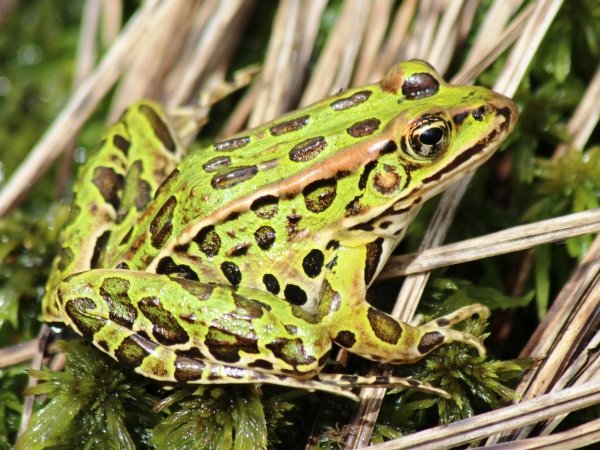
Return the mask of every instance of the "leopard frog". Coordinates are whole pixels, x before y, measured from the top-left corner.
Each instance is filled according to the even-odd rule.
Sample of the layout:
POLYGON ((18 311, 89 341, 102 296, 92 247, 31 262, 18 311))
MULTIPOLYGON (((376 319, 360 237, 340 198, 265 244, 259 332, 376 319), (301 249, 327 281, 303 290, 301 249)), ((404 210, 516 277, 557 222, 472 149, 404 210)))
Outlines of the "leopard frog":
POLYGON ((160 106, 146 100, 135 104, 105 134, 94 157, 83 166, 77 182, 68 225, 63 229, 61 253, 55 260, 43 304, 45 320, 64 322, 104 352, 141 375, 165 382, 198 383, 270 383, 336 392, 357 385, 387 385, 428 387, 410 379, 321 374, 334 343, 365 358, 386 363, 413 363, 444 343, 463 342, 484 353, 484 346, 473 336, 450 327, 474 314, 488 315, 486 307, 473 305, 419 326, 408 325, 369 305, 364 296, 424 201, 433 196, 486 161, 512 129, 519 114, 512 100, 482 87, 447 85, 431 66, 418 60, 396 64, 379 83, 351 89, 185 156, 160 106))

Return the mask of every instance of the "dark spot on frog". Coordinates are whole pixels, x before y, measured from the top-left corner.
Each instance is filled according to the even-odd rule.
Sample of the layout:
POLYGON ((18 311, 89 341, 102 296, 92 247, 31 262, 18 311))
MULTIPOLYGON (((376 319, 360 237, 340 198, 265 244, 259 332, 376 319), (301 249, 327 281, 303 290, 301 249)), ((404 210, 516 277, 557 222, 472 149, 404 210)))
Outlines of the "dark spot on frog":
POLYGON ((182 278, 190 280, 199 281, 197 273, 193 271, 192 267, 182 264, 176 264, 174 260, 170 257, 164 257, 157 263, 156 273, 159 274, 169 275, 178 278, 182 278))
POLYGON ((191 324, 195 324, 197 320, 197 316, 195 314, 191 313, 189 314, 179 314, 179 319, 191 324))
POLYGON ((177 205, 177 200, 174 196, 170 196, 161 207, 151 222, 149 227, 151 238, 151 242, 153 247, 158 249, 162 248, 171 235, 173 228, 172 220, 175 209, 177 205))
POLYGON ((236 220, 241 214, 241 213, 237 211, 232 211, 224 220, 224 222, 236 220))
POLYGON ((352 125, 346 130, 349 135, 355 138, 365 137, 372 134, 379 129, 381 123, 379 119, 375 118, 371 118, 358 122, 352 125))
POLYGON ((175 380, 179 382, 188 382, 200 379, 207 366, 201 360, 184 356, 177 356, 174 363, 175 368, 174 375, 175 380))
POLYGON ((266 360, 262 359, 258 359, 254 361, 249 363, 248 362, 248 367, 266 370, 268 371, 273 370, 273 364, 270 362, 266 360))
POLYGON ((358 187, 361 191, 365 190, 367 184, 368 178, 371 172, 376 166, 378 162, 375 160, 366 164, 359 178, 358 187))
POLYGON ((238 317, 242 317, 247 320, 257 319, 263 316, 264 311, 270 311, 271 307, 264 303, 254 299, 244 297, 244 296, 233 293, 233 297, 235 305, 236 305, 235 314, 238 317))
MULTIPOLYGON (((174 182, 180 173, 178 169, 174 169, 165 179, 160 185, 157 189, 154 195, 155 200, 163 191, 166 191, 170 184, 174 182)), ((183 186, 182 185, 181 190, 183 190, 183 186)))
POLYGON ((364 223, 360 223, 353 226, 349 228, 349 230, 356 231, 356 230, 365 231, 372 231, 375 229, 374 228, 373 224, 366 222, 364 223))
POLYGON ((300 117, 296 118, 271 126, 269 130, 272 136, 278 136, 294 131, 300 130, 308 124, 309 119, 309 115, 305 115, 300 117))
POLYGON ((351 217, 359 215, 364 213, 369 209, 361 203, 362 194, 358 195, 345 206, 345 217, 351 217))
POLYGON ((197 281, 180 278, 172 278, 172 282, 173 281, 177 283, 190 294, 196 298, 201 301, 205 301, 210 299, 214 290, 214 286, 210 284, 198 283, 197 281))
POLYGON ((453 116, 453 120, 456 125, 460 126, 464 120, 469 114, 469 112, 467 111, 463 111, 465 112, 458 113, 453 116))
POLYGON ((443 317, 436 320, 437 325, 441 327, 446 327, 450 325, 450 321, 446 318, 443 318, 443 317))
POLYGON ((258 167, 255 165, 251 166, 244 166, 236 167, 227 172, 214 175, 211 181, 211 186, 215 189, 228 189, 252 178, 258 173, 258 167))
POLYGON ((250 208, 257 216, 264 219, 268 219, 272 218, 277 214, 278 210, 278 197, 270 195, 265 195, 254 200, 251 205, 250 208))
POLYGON ((168 126, 156 112, 154 109, 144 104, 139 105, 139 110, 148 120, 155 135, 162 143, 165 149, 171 153, 175 153, 177 147, 170 130, 168 126))
POLYGON ((337 343, 343 347, 347 348, 351 348, 356 342, 356 338, 353 332, 346 330, 340 330, 334 339, 336 343, 337 343))
POLYGON ((318 363, 318 367, 323 367, 328 362, 331 351, 332 350, 329 350, 326 352, 319 358, 318 363))
POLYGON ((398 148, 398 146, 394 141, 390 140, 388 140, 381 149, 379 153, 381 155, 383 155, 395 152, 398 148))
MULTIPOLYGON (((88 339, 92 340, 96 332, 102 329, 107 324, 108 320, 94 316, 94 311, 97 307, 96 303, 91 299, 86 297, 70 298, 65 305, 65 312, 73 322, 76 327, 82 335, 88 339)), ((59 296, 61 295, 59 290, 59 296)))
POLYGON ((92 182, 97 188, 104 201, 111 205, 117 212, 120 202, 119 193, 123 187, 124 177, 121 175, 116 173, 114 169, 107 167, 99 166, 94 169, 92 182))
POLYGON ((99 292, 106 303, 108 307, 110 320, 131 330, 137 318, 137 309, 131 304, 131 300, 128 291, 130 287, 130 282, 125 279, 117 277, 106 277, 103 281, 100 287, 99 292))
POLYGON ((121 135, 117 134, 116 133, 113 137, 112 142, 113 140, 113 145, 120 150, 126 156, 127 156, 131 143, 129 143, 131 142, 121 135))
POLYGON ((382 255, 383 249, 383 245, 384 239, 380 237, 366 245, 365 250, 366 250, 364 275, 365 283, 368 286, 371 282, 375 274, 379 264, 382 255))
POLYGON ((97 346, 104 350, 105 352, 109 352, 110 348, 110 344, 105 340, 103 339, 99 339, 95 341, 97 346))
POLYGON ((368 90, 362 90, 355 93, 348 97, 342 98, 334 101, 330 104, 331 108, 335 111, 340 111, 348 109, 358 105, 364 102, 371 96, 372 92, 368 90))
POLYGON ((295 368, 299 365, 304 365, 312 363, 316 360, 316 358, 306 353, 302 339, 298 338, 292 339, 282 338, 280 337, 265 345, 266 348, 272 351, 273 355, 277 358, 284 361, 295 368))
POLYGON ((444 341, 444 335, 440 332, 436 331, 432 331, 424 334, 421 339, 419 344, 417 348, 421 354, 426 354, 441 345, 444 341))
POLYGON ((241 148, 247 145, 250 141, 250 137, 245 136, 222 141, 214 144, 215 151, 229 151, 241 148))
POLYGON ((487 110, 486 106, 484 105, 481 106, 472 112, 472 117, 477 121, 482 121, 484 117, 484 115, 487 110))
POLYGON ((219 252, 221 245, 221 240, 215 229, 215 228, 212 224, 201 229, 196 235, 193 240, 198 246, 202 252, 206 254, 206 256, 211 257, 216 256, 219 252))
POLYGON ((125 244, 131 239, 133 231, 133 226, 129 228, 129 229, 122 239, 119 245, 123 245, 125 244))
POLYGON ((306 275, 310 278, 316 278, 321 272, 323 267, 324 261, 324 255, 322 251, 318 249, 313 249, 303 258, 302 265, 303 269, 306 275))
POLYGON ((107 230, 100 235, 96 240, 92 256, 90 260, 90 268, 97 268, 101 262, 106 248, 107 243, 111 233, 107 230))
POLYGON ((367 314, 368 319, 372 329, 376 336, 381 340, 389 344, 396 345, 400 338, 402 331, 400 324, 390 316, 372 307, 369 307, 367 314))
POLYGON ((327 270, 331 271, 337 264, 337 260, 338 258, 339 257, 335 256, 324 266, 328 269, 327 270))
POLYGON ((212 356, 216 359, 223 362, 232 363, 238 362, 241 358, 239 352, 242 351, 253 354, 258 354, 259 351, 256 339, 250 338, 245 338, 237 334, 225 330, 221 327, 210 326, 205 339, 205 344, 212 356))
POLYGON ((277 279, 274 275, 270 274, 265 274, 262 279, 265 286, 266 290, 272 294, 277 295, 279 294, 280 290, 280 285, 277 279))
POLYGON ((202 167, 207 173, 213 172, 221 168, 231 165, 231 158, 228 156, 217 156, 204 163, 202 167))
POLYGON ((176 253, 180 254, 184 254, 188 253, 190 247, 190 243, 188 242, 186 243, 177 245, 173 247, 173 251, 176 253))
POLYGON ((275 242, 276 236, 276 232, 272 227, 268 226, 261 226, 255 231, 254 236, 258 246, 263 250, 269 250, 275 242))
POLYGON ((184 350, 175 350, 175 353, 179 356, 181 356, 189 358, 201 359, 205 358, 205 354, 204 356, 201 351, 196 347, 191 347, 191 348, 184 350))
POLYGON ((242 278, 242 274, 238 266, 234 263, 229 261, 224 261, 226 262, 221 263, 220 267, 223 274, 230 283, 234 286, 238 286, 241 282, 242 278))
POLYGON ((136 334, 132 334, 124 339, 115 351, 115 356, 118 361, 129 366, 130 367, 135 368, 140 367, 146 357, 153 354, 158 346, 158 345, 136 334))
POLYGON ((429 73, 424 72, 422 73, 416 73, 407 78, 402 85, 402 95, 408 100, 420 99, 430 97, 438 92, 440 85, 439 81, 429 73))
POLYGON ((396 172, 394 167, 386 164, 387 165, 383 165, 383 170, 378 171, 374 177, 373 181, 373 185, 375 189, 381 194, 388 195, 395 192, 399 190, 401 179, 400 175, 396 172))
POLYGON ((337 191, 337 181, 334 179, 323 179, 312 182, 303 189, 302 193, 304 197, 306 208, 313 213, 320 213, 329 208, 335 199, 337 191))
POLYGON ((321 136, 307 139, 297 144, 290 150, 289 155, 290 160, 296 162, 306 162, 315 158, 323 151, 327 144, 325 137, 321 136))
POLYGON ((295 325, 287 324, 283 326, 290 335, 296 335, 298 331, 298 329, 295 325))
POLYGON ((252 244, 248 242, 245 242, 237 244, 226 252, 226 256, 231 257, 237 257, 246 255, 251 245, 252 244))
POLYGON ((307 295, 305 291, 297 285, 291 284, 287 284, 284 290, 284 298, 291 303, 297 305, 304 305, 307 301, 307 295))
POLYGON ((335 240, 331 240, 327 243, 326 248, 328 250, 332 249, 334 250, 338 248, 339 248, 340 244, 339 241, 335 240))
POLYGON ((138 303, 139 309, 152 324, 152 333, 156 341, 163 345, 168 346, 188 343, 189 337, 170 311, 164 309, 158 297, 151 296, 142 298, 138 303))

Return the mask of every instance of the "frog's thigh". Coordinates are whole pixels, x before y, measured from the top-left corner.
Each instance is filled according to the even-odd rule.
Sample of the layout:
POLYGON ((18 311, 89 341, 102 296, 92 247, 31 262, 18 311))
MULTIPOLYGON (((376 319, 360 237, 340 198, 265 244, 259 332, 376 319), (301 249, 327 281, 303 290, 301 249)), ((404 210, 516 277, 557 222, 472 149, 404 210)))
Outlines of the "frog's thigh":
POLYGON ((338 263, 326 277, 322 290, 319 308, 319 317, 334 341, 352 352, 373 360, 395 363, 409 363, 417 361, 439 346, 451 342, 462 342, 476 347, 480 354, 485 354, 485 350, 480 341, 470 334, 448 328, 474 314, 485 316, 490 313, 482 305, 473 305, 460 309, 449 315, 420 326, 414 326, 398 320, 368 304, 365 297, 369 274, 373 272, 373 265, 378 263, 373 258, 373 251, 368 246, 356 247, 342 247, 338 248, 338 263))
POLYGON ((71 276, 58 287, 64 321, 106 353, 144 375, 158 380, 207 383, 219 378, 225 382, 275 382, 278 378, 267 380, 257 373, 281 375, 302 379, 312 378, 326 362, 331 346, 331 340, 324 327, 302 310, 268 293, 250 289, 211 285, 144 272, 98 269, 71 276))

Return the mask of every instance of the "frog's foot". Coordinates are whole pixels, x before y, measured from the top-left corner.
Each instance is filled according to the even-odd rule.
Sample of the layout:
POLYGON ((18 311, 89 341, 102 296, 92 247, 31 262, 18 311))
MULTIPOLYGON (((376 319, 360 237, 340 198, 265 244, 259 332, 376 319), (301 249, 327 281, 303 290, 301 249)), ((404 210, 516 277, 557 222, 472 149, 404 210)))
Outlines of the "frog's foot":
POLYGON ((393 376, 363 376, 340 374, 324 374, 322 373, 317 376, 318 380, 324 384, 336 386, 342 389, 361 388, 380 388, 413 389, 425 393, 437 395, 446 398, 452 398, 445 390, 434 387, 427 383, 401 377, 393 376))
POLYGON ((419 346, 426 350, 432 346, 438 347, 441 343, 461 342, 472 346, 476 348, 480 356, 486 356, 486 350, 481 341, 471 334, 451 329, 450 327, 471 317, 477 315, 482 318, 487 319, 490 315, 490 311, 486 306, 479 304, 472 304, 454 311, 446 315, 419 326, 419 330, 423 333, 419 346))

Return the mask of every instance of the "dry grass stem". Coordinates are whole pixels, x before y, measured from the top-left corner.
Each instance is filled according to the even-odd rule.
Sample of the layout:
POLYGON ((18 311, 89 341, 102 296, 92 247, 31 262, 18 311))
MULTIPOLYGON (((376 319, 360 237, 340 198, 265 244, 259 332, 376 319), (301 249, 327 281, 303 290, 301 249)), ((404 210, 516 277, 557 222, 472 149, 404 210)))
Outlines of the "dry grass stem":
POLYGON ((39 350, 38 339, 31 339, 31 340, 0 349, 0 368, 8 367, 30 361, 39 350))
POLYGON ((400 450, 404 449, 421 450, 448 448, 469 443, 493 434, 529 425, 555 416, 584 408, 595 404, 600 403, 600 380, 595 380, 576 387, 571 387, 556 393, 548 394, 489 412, 464 420, 422 431, 380 444, 366 447, 371 450, 400 450))
POLYGON ((74 84, 79 85, 85 78, 92 71, 96 61, 98 52, 97 44, 100 25, 101 11, 101 3, 97 0, 89 0, 85 3, 77 48, 76 59, 76 65, 74 77, 74 84))
POLYGON ((523 0, 494 0, 478 30, 472 46, 464 63, 464 67, 469 67, 478 63, 484 55, 492 53, 492 45, 500 43, 500 39, 490 41, 489 36, 499 36, 508 28, 508 24, 512 16, 522 4, 523 0))
POLYGON ((597 98, 600 98, 600 66, 595 73, 595 74, 582 97, 582 99, 568 124, 568 133, 572 138, 570 146, 563 144, 559 145, 554 153, 553 158, 557 159, 564 155, 569 147, 581 151, 584 147, 600 119, 600 103, 597 98))
POLYGON ((297 37, 301 35, 302 14, 306 11, 298 0, 287 0, 280 3, 277 11, 261 76, 258 81, 260 88, 248 123, 250 127, 266 122, 278 116, 290 107, 289 90, 290 86, 298 83, 292 78, 301 71, 289 70, 290 67, 296 67, 296 57, 299 53, 297 50, 301 41, 297 37))
POLYGON ((505 66, 505 69, 498 78, 493 89, 508 96, 512 96, 516 91, 518 86, 521 81, 541 42, 563 2, 562 0, 538 0, 535 4, 535 8, 523 31, 511 52, 505 66))
POLYGON ((569 238, 585 234, 600 232, 600 209, 596 209, 554 218, 511 228, 479 237, 424 250, 422 252, 392 257, 378 278, 379 281, 401 276, 428 271, 447 266, 523 250, 545 244, 563 241, 569 238))
POLYGON ((397 12, 391 25, 389 35, 380 52, 380 56, 372 74, 376 79, 380 79, 388 68, 397 62, 401 53, 400 50, 409 31, 410 24, 415 14, 417 4, 416 0, 407 0, 402 3, 397 12))
MULTIPOLYGON (((41 370, 44 356, 44 350, 51 332, 49 325, 43 324, 38 333, 37 339, 35 341, 38 349, 33 358, 30 365, 30 369, 37 370, 41 370)), ((21 417, 21 421, 18 433, 20 437, 27 429, 33 411, 35 396, 29 395, 24 397, 23 410, 21 417)), ((38 380, 32 377, 29 377, 27 387, 29 388, 34 386, 37 384, 38 380)))
POLYGON ((101 22, 102 28, 101 38, 103 46, 106 48, 110 47, 117 38, 121 29, 123 10, 123 4, 122 0, 91 0, 102 4, 102 13, 103 17, 101 22))
MULTIPOLYGON (((222 64, 229 61, 232 56, 234 44, 241 38, 241 34, 231 33, 230 30, 238 26, 241 21, 245 21, 249 10, 253 2, 246 2, 242 0, 235 0, 228 2, 218 2, 218 7, 210 11, 210 16, 195 44, 190 58, 185 59, 185 67, 178 82, 171 82, 170 86, 174 88, 173 92, 169 94, 168 98, 163 94, 168 108, 187 102, 199 86, 198 81, 201 76, 205 76, 210 70, 220 66, 220 79, 213 81, 217 84, 222 81, 225 71, 222 64)), ((189 42, 196 42, 196 39, 189 42)))
POLYGON ((479 53, 478 58, 473 58, 473 60, 463 66, 463 68, 452 78, 452 82, 458 84, 465 84, 472 83, 483 70, 488 67, 497 59, 518 39, 529 20, 535 8, 535 2, 528 5, 514 18, 511 21, 500 35, 487 46, 487 53, 479 53))
POLYGON ((388 25, 388 19, 391 15, 392 11, 392 3, 388 0, 375 0, 372 5, 368 19, 366 29, 370 31, 364 34, 364 36, 357 62, 354 75, 352 79, 352 85, 362 85, 373 81, 378 78, 373 78, 375 65, 377 64, 377 59, 384 42, 388 25))
POLYGON ((458 45, 458 27, 456 26, 459 19, 459 15, 465 6, 463 1, 453 1, 448 4, 447 8, 443 11, 439 25, 436 30, 435 37, 428 53, 428 61, 442 73, 446 71, 451 61, 453 53, 448 51, 448 48, 456 48, 458 45))
POLYGON ((187 30, 189 25, 186 18, 190 16, 194 3, 184 0, 172 0, 174 6, 165 11, 160 18, 160 25, 144 38, 144 42, 135 53, 127 66, 121 79, 116 94, 112 100, 111 110, 108 116, 107 123, 114 123, 128 105, 140 98, 156 98, 164 75, 165 68, 171 65, 180 48, 184 34, 179 30, 187 30))
POLYGON ((348 86, 351 78, 363 37, 372 3, 364 0, 349 0, 344 3, 339 19, 329 35, 324 48, 320 55, 316 65, 312 71, 309 82, 304 91, 300 104, 307 105, 348 86))
POLYGON ((72 139, 91 114, 95 107, 113 85, 120 75, 123 66, 122 62, 127 60, 140 44, 141 38, 151 32, 156 18, 169 3, 160 4, 156 0, 146 2, 136 13, 132 18, 121 36, 104 58, 96 70, 82 83, 50 127, 31 151, 25 160, 13 174, 0 193, 0 217, 17 205, 17 200, 22 197, 29 187, 38 179, 72 139))

